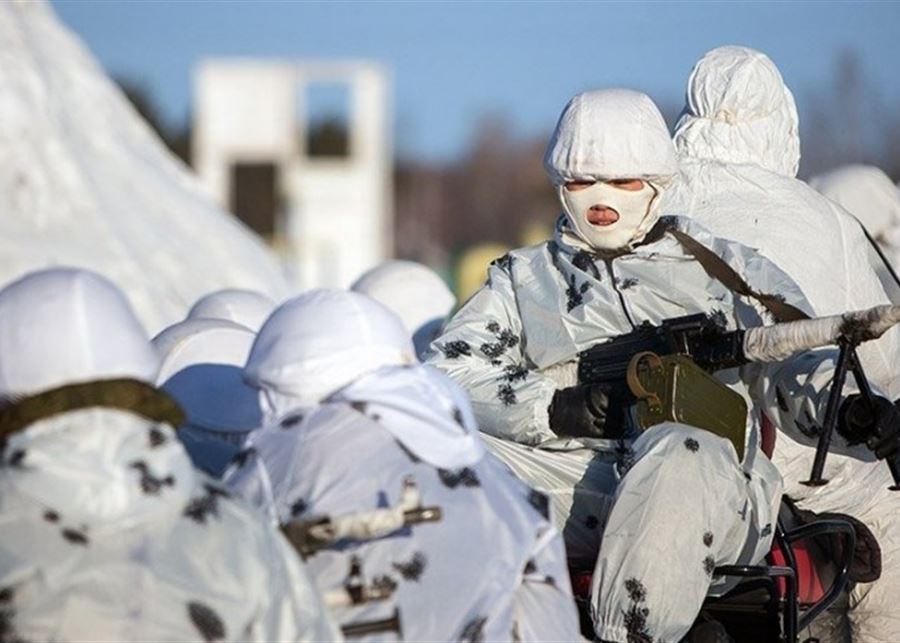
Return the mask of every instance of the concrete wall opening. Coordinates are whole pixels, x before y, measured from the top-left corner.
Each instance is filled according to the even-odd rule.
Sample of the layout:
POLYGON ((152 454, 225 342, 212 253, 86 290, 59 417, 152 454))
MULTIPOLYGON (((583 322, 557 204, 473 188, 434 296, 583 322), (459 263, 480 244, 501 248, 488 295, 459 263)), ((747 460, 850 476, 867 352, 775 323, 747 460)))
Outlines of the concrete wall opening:
POLYGON ((231 167, 231 179, 230 210, 248 226, 263 237, 270 239, 275 234, 280 207, 280 199, 278 183, 278 169, 274 163, 234 163, 231 167))
POLYGON ((301 90, 302 94, 298 103, 300 114, 304 124, 301 130, 305 139, 301 147, 309 159, 347 159, 352 155, 351 126, 352 113, 351 88, 347 83, 337 82, 319 82, 313 81, 304 85, 301 90))

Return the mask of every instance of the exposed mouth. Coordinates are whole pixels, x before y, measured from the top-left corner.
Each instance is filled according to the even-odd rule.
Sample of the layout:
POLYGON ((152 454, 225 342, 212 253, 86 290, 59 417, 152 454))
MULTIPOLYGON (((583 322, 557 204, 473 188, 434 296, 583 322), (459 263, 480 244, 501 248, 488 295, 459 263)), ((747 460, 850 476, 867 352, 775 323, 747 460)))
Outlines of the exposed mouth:
POLYGON ((614 209, 603 206, 592 206, 587 213, 586 218, 589 223, 596 226, 608 226, 616 223, 619 219, 619 213, 614 209))

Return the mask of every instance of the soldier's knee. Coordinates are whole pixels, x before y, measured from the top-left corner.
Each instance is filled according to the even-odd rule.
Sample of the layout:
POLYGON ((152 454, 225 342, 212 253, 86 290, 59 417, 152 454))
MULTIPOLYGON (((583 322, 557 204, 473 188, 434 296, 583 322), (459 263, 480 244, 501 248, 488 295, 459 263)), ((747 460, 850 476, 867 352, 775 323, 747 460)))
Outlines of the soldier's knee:
POLYGON ((720 461, 724 463, 737 463, 737 458, 734 449, 729 441, 708 431, 684 424, 672 422, 667 422, 648 428, 635 442, 633 446, 637 458, 653 454, 660 456, 663 462, 674 465, 699 459, 707 461, 720 461))

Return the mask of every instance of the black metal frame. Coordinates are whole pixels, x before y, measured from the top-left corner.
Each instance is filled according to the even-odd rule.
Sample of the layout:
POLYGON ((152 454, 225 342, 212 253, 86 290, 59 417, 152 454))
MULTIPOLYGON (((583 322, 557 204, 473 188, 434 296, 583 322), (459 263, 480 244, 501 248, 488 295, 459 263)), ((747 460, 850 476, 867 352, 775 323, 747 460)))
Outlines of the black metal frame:
MULTIPOLYGON (((715 568, 715 575, 762 579, 768 580, 770 600, 783 603, 779 609, 782 613, 781 640, 787 643, 797 643, 800 631, 806 628, 823 612, 831 606, 846 589, 849 583, 850 566, 856 542, 856 531, 850 522, 837 519, 828 519, 814 522, 786 531, 779 520, 774 541, 785 557, 786 566, 749 565, 728 565, 715 568), (844 558, 839 563, 840 569, 830 588, 820 600, 804 608, 799 604, 796 560, 791 545, 796 542, 821 536, 840 534, 847 538, 844 558), (785 580, 785 596, 779 596, 776 585, 778 577, 785 580)), ((736 591, 732 590, 723 599, 736 591)))

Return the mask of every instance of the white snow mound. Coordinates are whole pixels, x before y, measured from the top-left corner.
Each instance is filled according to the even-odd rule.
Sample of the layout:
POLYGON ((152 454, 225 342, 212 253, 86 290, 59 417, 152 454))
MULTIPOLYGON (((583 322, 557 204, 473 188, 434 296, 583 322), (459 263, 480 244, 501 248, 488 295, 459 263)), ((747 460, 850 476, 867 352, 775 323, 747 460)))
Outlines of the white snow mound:
POLYGON ((55 265, 87 267, 105 275, 124 291, 151 335, 184 317, 193 302, 210 291, 231 287, 257 290, 277 300, 287 295, 287 285, 277 260, 257 236, 212 201, 186 167, 171 155, 81 43, 63 26, 45 2, 0 2, 0 286, 34 269, 55 265))

